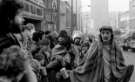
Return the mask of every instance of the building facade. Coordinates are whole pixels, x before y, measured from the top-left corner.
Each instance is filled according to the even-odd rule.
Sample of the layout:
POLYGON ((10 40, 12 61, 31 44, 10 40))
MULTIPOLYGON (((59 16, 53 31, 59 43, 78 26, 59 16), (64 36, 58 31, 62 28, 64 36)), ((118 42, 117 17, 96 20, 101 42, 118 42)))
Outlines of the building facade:
POLYGON ((119 28, 120 15, 119 12, 110 12, 109 15, 110 26, 112 26, 114 30, 119 28))
POLYGON ((82 28, 83 26, 82 32, 84 33, 88 33, 92 30, 90 29, 91 27, 91 12, 84 12, 86 13, 82 13, 82 21, 83 19, 82 24, 82 28))
POLYGON ((24 10, 22 14, 22 16, 23 16, 25 20, 25 24, 30 23, 32 23, 35 27, 36 30, 41 30, 42 26, 42 23, 44 19, 44 10, 45 6, 43 1, 41 0, 21 0, 24 6, 24 10))
POLYGON ((126 31, 130 29, 130 18, 129 11, 125 11, 127 12, 120 13, 119 16, 119 28, 123 30, 127 30, 126 31))
POLYGON ((130 0, 129 5, 129 11, 130 21, 129 19, 130 24, 128 25, 130 25, 130 29, 135 30, 135 0, 130 0))
POLYGON ((59 31, 59 8, 60 0, 46 0, 47 6, 46 10, 44 11, 46 11, 45 14, 46 24, 45 22, 46 30, 55 31, 59 31))
POLYGON ((104 25, 109 25, 109 13, 108 4, 108 0, 91 0, 91 12, 93 23, 93 27, 94 27, 97 32, 99 28, 104 25))
POLYGON ((71 7, 70 7, 68 2, 66 1, 61 1, 60 4, 60 29, 63 29, 67 27, 71 27, 71 7))
POLYGON ((81 7, 81 0, 68 0, 68 2, 71 8, 72 12, 72 17, 71 15, 72 23, 72 28, 75 30, 81 30, 82 28, 82 20, 81 7))

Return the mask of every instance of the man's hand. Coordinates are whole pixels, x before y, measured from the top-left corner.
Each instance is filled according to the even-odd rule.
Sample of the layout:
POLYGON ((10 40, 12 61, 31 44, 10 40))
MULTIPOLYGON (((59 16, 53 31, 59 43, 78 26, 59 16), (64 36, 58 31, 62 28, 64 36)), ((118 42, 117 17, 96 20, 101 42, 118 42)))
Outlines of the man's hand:
POLYGON ((60 71, 64 79, 70 78, 69 77, 69 75, 66 69, 67 68, 62 68, 60 71))
POLYGON ((40 70, 41 68, 41 72, 44 76, 48 76, 47 75, 46 67, 41 67, 40 70))

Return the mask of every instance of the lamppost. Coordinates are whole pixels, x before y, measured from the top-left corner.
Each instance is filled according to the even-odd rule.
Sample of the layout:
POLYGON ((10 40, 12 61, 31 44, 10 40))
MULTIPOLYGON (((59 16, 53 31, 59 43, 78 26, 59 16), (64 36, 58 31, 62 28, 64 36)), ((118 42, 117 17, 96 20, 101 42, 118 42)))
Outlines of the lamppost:
POLYGON ((76 1, 76 30, 78 30, 78 7, 77 0, 76 1))
POLYGON ((73 11, 73 0, 71 0, 71 30, 73 33, 74 27, 73 23, 74 25, 74 21, 72 20, 74 20, 73 11))
MULTIPOLYGON (((74 14, 73 9, 74 5, 73 0, 69 0, 72 2, 70 2, 71 6, 71 19, 70 17, 71 21, 71 27, 70 28, 72 34, 74 29, 75 29, 74 25, 75 21, 75 18, 73 12, 74 14)), ((62 1, 70 1, 68 0, 59 0, 62 1)), ((59 2, 59 6, 60 7, 60 4, 59 2)), ((59 8, 59 10, 61 9, 59 8)), ((59 14, 60 14, 60 13, 59 12, 59 14)), ((60 19, 59 18, 59 20, 60 20, 60 19)))

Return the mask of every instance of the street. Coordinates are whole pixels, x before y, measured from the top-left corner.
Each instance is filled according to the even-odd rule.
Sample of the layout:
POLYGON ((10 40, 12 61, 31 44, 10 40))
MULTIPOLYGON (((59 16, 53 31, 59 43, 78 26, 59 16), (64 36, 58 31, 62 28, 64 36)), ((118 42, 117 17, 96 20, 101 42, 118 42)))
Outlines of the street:
MULTIPOLYGON (((132 64, 135 66, 135 53, 129 52, 123 52, 124 56, 126 62, 125 62, 127 65, 132 64)), ((128 82, 135 82, 135 69, 134 71, 130 81, 128 82)))

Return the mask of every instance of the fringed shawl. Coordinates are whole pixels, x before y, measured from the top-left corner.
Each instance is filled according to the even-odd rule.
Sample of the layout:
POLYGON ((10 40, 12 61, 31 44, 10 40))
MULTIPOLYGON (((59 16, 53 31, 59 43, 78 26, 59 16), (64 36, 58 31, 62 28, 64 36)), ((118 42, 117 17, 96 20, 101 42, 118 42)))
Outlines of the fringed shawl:
MULTIPOLYGON (((71 70, 70 76, 71 82, 105 82, 104 77, 104 63, 102 49, 103 49, 103 45, 99 42, 94 42, 91 46, 86 55, 88 55, 85 58, 85 63, 81 66, 80 66, 74 70, 72 72, 71 70)), ((124 78, 126 76, 127 68, 124 63, 124 59, 120 48, 114 43, 116 42, 112 43, 112 46, 110 50, 111 60, 110 62, 111 66, 111 78, 115 78, 115 81, 113 81, 114 82, 124 82, 122 78, 124 78)), ((112 82, 112 81, 111 80, 108 82, 112 82)))

